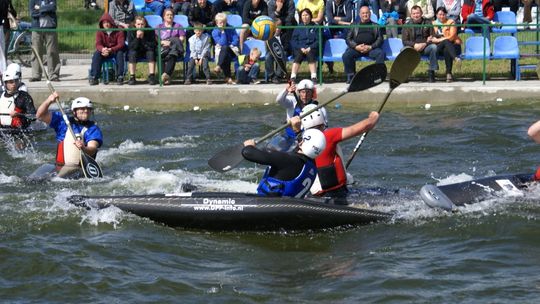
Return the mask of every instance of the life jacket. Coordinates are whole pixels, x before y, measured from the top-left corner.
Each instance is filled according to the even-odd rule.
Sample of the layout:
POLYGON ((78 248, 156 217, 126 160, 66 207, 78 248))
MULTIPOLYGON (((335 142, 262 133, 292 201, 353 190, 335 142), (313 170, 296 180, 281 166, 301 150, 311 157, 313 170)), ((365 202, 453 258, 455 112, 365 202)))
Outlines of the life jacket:
POLYGON ((319 183, 320 185, 318 189, 312 189, 312 193, 320 195, 326 192, 335 190, 347 186, 347 176, 343 159, 343 155, 341 147, 338 144, 336 150, 336 155, 331 165, 326 166, 317 168, 318 171, 317 180, 315 184, 319 183))
MULTIPOLYGON (((66 165, 71 166, 80 166, 80 151, 75 145, 75 139, 69 129, 66 132, 64 139, 57 144, 56 163, 57 166, 62 166, 66 165)), ((80 134, 76 134, 76 137, 80 137, 80 139, 84 141, 84 134, 88 129, 84 126, 80 134)))
POLYGON ((287 181, 280 180, 269 176, 269 174, 271 167, 267 168, 257 189, 258 194, 262 196, 274 196, 279 197, 283 196, 290 197, 302 198, 306 195, 315 179, 317 173, 317 169, 314 161, 303 155, 299 155, 304 161, 304 165, 300 174, 295 178, 293 180, 287 181))
POLYGON ((20 128, 24 125, 21 117, 12 117, 8 115, 13 111, 18 113, 22 113, 23 111, 15 105, 15 101, 18 94, 14 94, 8 97, 4 90, 0 98, 0 114, 9 114, 7 115, 0 115, 0 123, 2 127, 9 127, 20 128))

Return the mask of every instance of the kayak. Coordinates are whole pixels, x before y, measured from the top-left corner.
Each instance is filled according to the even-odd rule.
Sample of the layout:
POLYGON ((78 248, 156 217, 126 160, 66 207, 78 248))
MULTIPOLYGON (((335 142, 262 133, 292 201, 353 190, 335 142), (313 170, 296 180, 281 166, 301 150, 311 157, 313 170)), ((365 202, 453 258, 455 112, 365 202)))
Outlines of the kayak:
POLYGON ((43 164, 26 178, 27 181, 32 182, 42 182, 50 180, 56 177, 60 177, 66 179, 79 179, 85 177, 80 167, 73 167, 73 170, 68 170, 70 171, 62 176, 58 176, 58 172, 55 164, 43 164))
POLYGON ((289 197, 261 197, 254 194, 219 192, 191 192, 189 193, 145 195, 111 196, 82 196, 78 195, 68 198, 69 203, 82 207, 103 209, 112 205, 120 209, 170 226, 211 230, 247 230, 268 231, 284 229, 296 230, 319 229, 352 225, 361 225, 390 220, 394 215, 380 211, 333 204, 332 199, 301 199, 289 197))
POLYGON ((423 186, 419 192, 424 202, 431 207, 435 208, 439 208, 450 211, 457 206, 463 206, 467 204, 471 204, 495 197, 523 196, 523 191, 532 180, 533 173, 526 173, 522 174, 517 174, 501 175, 481 178, 463 182, 438 186, 432 184, 423 186))

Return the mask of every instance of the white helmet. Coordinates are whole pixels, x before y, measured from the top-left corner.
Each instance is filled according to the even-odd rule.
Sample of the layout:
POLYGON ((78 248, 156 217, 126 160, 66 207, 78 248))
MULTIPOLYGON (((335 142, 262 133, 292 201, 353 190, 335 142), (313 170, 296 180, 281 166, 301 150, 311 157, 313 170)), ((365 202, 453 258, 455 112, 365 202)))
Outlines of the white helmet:
MULTIPOLYGON (((326 118, 322 111, 319 109, 317 109, 306 116, 302 118, 301 125, 302 123, 302 128, 303 130, 307 130, 320 125, 325 125, 326 127, 326 118)), ((313 109, 317 108, 317 105, 313 104, 308 104, 302 109, 301 116, 302 116, 306 113, 313 110, 313 109)))
POLYGON ((9 65, 4 72, 3 77, 3 81, 15 80, 19 80, 20 78, 20 66, 17 64, 13 64, 13 63, 9 65))
POLYGON ((85 97, 78 97, 72 101, 71 108, 72 112, 73 111, 78 108, 93 108, 93 105, 91 100, 85 97))
POLYGON ((314 89, 314 85, 312 81, 308 79, 304 79, 299 82, 297 86, 297 90, 299 91, 309 89, 307 90, 312 90, 314 89))
POLYGON ((303 132, 302 138, 303 140, 300 146, 300 148, 305 155, 310 158, 314 159, 322 153, 326 146, 326 140, 324 134, 320 131, 316 129, 310 129, 303 132))

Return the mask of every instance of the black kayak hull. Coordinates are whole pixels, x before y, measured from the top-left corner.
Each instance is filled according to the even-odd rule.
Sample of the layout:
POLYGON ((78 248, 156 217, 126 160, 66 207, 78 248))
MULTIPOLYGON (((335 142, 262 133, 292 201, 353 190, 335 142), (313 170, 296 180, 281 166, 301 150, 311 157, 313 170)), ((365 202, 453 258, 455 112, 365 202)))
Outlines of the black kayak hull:
POLYGON ((439 208, 450 211, 457 206, 461 206, 478 202, 491 198, 502 196, 518 196, 522 195, 522 189, 526 188, 528 183, 532 181, 533 172, 532 173, 518 174, 501 175, 476 179, 464 182, 439 186, 433 185, 426 185, 421 188, 420 194, 425 203, 431 207, 435 208, 439 208))
POLYGON ((350 225, 364 225, 392 219, 392 214, 378 211, 331 204, 324 201, 279 197, 260 197, 252 194, 232 193, 195 192, 175 195, 106 196, 73 196, 69 198, 69 202, 77 206, 103 208, 113 205, 120 209, 170 226, 211 230, 252 230, 256 231, 320 229, 350 225))

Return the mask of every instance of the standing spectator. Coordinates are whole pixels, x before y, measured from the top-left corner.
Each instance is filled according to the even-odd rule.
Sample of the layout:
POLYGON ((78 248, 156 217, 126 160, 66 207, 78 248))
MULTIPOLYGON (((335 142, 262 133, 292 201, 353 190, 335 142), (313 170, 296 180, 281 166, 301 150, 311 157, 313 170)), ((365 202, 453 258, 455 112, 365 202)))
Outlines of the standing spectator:
POLYGON ((235 29, 225 29, 227 17, 224 13, 218 13, 215 17, 216 28, 212 30, 212 37, 215 43, 215 55, 217 59, 217 65, 213 71, 217 74, 223 71, 225 78, 225 84, 236 84, 231 77, 231 67, 230 67, 232 60, 238 55, 238 44, 239 42, 238 35, 235 29))
POLYGON ((156 33, 161 37, 161 46, 162 70, 161 81, 166 85, 170 84, 170 80, 173 74, 176 62, 178 58, 183 58, 184 54, 184 49, 183 45, 186 34, 181 25, 173 22, 173 17, 174 17, 172 9, 169 8, 164 10, 163 17, 163 24, 158 25, 157 29, 161 29, 161 31, 156 30, 156 33))
POLYGON ((237 83, 242 84, 257 84, 261 83, 257 80, 260 68, 258 62, 261 55, 261 51, 257 48, 253 48, 247 57, 244 57, 244 61, 238 69, 237 72, 237 83))
POLYGON ((6 47, 9 43, 10 31, 10 24, 7 16, 9 11, 15 18, 17 16, 16 12, 13 7, 11 0, 0 0, 0 76, 3 75, 6 68, 6 47))
POLYGON ((301 63, 305 60, 307 60, 310 72, 311 81, 317 83, 316 65, 318 53, 318 30, 313 27, 315 24, 311 21, 312 15, 311 11, 307 8, 300 11, 301 22, 300 24, 302 27, 295 28, 291 40, 291 47, 293 50, 294 61, 292 66, 291 77, 291 82, 296 82, 296 77, 301 63))
POLYGON ((105 29, 105 31, 96 31, 96 51, 93 56, 89 81, 90 85, 96 85, 99 83, 99 79, 101 75, 101 64, 105 59, 114 58, 116 59, 117 71, 117 84, 122 85, 124 80, 123 76, 124 72, 125 56, 124 50, 125 46, 124 34, 116 29, 113 18, 108 13, 104 13, 99 21, 99 29, 105 29))
POLYGON ((377 17, 377 18, 379 17, 379 13, 380 7, 379 0, 360 0, 358 4, 359 7, 365 6, 369 6, 372 13, 374 13, 377 17))
POLYGON ((155 15, 162 16, 163 10, 166 8, 170 7, 170 0, 145 0, 146 4, 146 7, 153 11, 155 15))
POLYGON ((431 40, 433 44, 437 45, 437 55, 442 55, 444 56, 446 71, 446 81, 451 83, 454 79, 452 73, 454 59, 458 65, 462 63, 459 57, 461 53, 461 46, 462 42, 457 33, 457 28, 453 19, 447 18, 447 12, 445 7, 439 7, 436 11, 436 20, 432 22, 435 25, 433 29, 434 31, 434 36, 431 40))
POLYGON ((144 16, 136 16, 134 26, 137 30, 128 32, 128 58, 129 62, 128 67, 130 76, 128 84, 131 85, 136 85, 136 79, 135 77, 137 57, 145 57, 148 61, 148 67, 149 73, 147 81, 151 85, 155 85, 157 82, 155 76, 155 53, 157 44, 154 30, 143 30, 148 27, 144 16))
POLYGON ((423 17, 425 19, 432 21, 434 17, 434 10, 433 6, 430 1, 422 0, 408 0, 407 3, 407 17, 411 17, 412 12, 412 8, 415 6, 419 6, 421 8, 423 17))
POLYGON ((318 25, 321 25, 324 21, 325 5, 325 1, 323 0, 299 0, 297 4, 296 8, 299 13, 300 22, 301 22, 301 18, 300 13, 306 8, 310 10, 313 17, 312 18, 312 22, 318 25))
POLYGON ((379 25, 384 26, 388 25, 392 26, 385 29, 387 38, 398 38, 398 28, 394 26, 398 24, 402 25, 402 20, 399 15, 399 0, 381 0, 380 6, 383 13, 380 17, 378 21, 379 25))
POLYGON ((191 5, 191 1, 187 0, 171 0, 171 7, 173 10, 174 15, 181 14, 188 16, 189 14, 189 10, 191 5))
POLYGON ((359 25, 370 25, 373 27, 354 27, 348 32, 346 40, 348 47, 342 57, 346 75, 347 77, 347 82, 349 84, 356 71, 356 59, 360 57, 368 57, 374 59, 378 63, 384 63, 385 55, 384 51, 382 49, 383 38, 381 32, 376 23, 372 22, 370 18, 371 14, 370 10, 368 6, 362 6, 360 9, 360 16, 359 25))
MULTIPOLYGON (((461 14, 462 18, 462 24, 496 24, 493 20, 494 16, 494 8, 490 0, 464 0, 462 6, 462 10, 461 14)), ((482 28, 478 27, 471 27, 472 30, 476 32, 482 32, 482 28)), ((488 28, 486 35, 489 39, 489 32, 491 28, 488 28)))
POLYGON ((493 0, 492 2, 494 7, 494 11, 496 12, 501 11, 504 6, 508 6, 510 7, 510 11, 514 12, 516 15, 519 8, 520 2, 520 0, 493 0))
POLYGON ((414 25, 414 27, 407 27, 403 29, 402 34, 403 45, 412 47, 422 55, 429 55, 428 80, 430 82, 435 82, 435 71, 439 69, 437 58, 437 45, 432 43, 433 33, 432 23, 423 17, 422 7, 418 6, 413 6, 411 10, 411 19, 406 23, 410 25, 414 25))
POLYGON ((253 21, 258 17, 263 15, 268 16, 268 7, 265 0, 247 0, 244 4, 242 15, 242 28, 240 32, 239 42, 240 46, 240 52, 242 52, 244 42, 248 35, 252 34, 251 33, 250 27, 253 21))
POLYGON ((206 84, 209 85, 211 84, 209 67, 210 55, 211 39, 209 35, 204 32, 202 23, 197 22, 193 25, 194 27, 194 35, 188 39, 189 43, 188 43, 190 50, 190 60, 188 64, 188 70, 186 76, 185 85, 190 85, 192 81, 192 77, 194 72, 195 66, 202 66, 203 72, 206 78, 206 84))
MULTIPOLYGON (((524 14, 523 23, 533 23, 531 12, 532 6, 536 1, 537 9, 540 8, 540 0, 522 0, 524 5, 523 14, 524 14)), ((534 20, 534 23, 536 23, 536 20, 534 20)))
MULTIPOLYGON (((292 26, 296 25, 294 0, 268 0, 268 10, 269 16, 275 21, 277 26, 292 26)), ((281 69, 275 69, 275 58, 269 54, 265 59, 265 70, 270 81, 274 83, 279 83, 279 79, 283 77, 281 69)), ((274 36, 278 37, 285 52, 283 57, 287 59, 287 55, 291 53, 290 46, 290 41, 293 29, 283 29, 277 28, 274 36)))
MULTIPOLYGON (((56 0, 29 0, 29 9, 32 20, 32 29, 47 30, 53 30, 51 31, 32 31, 32 45, 37 51, 38 56, 42 57, 42 47, 45 45, 47 57, 47 66, 48 72, 51 81, 59 81, 60 71, 61 65, 59 56, 58 39, 57 32, 53 29, 57 29, 56 0)), ((35 55, 33 55, 32 64, 32 77, 29 82, 41 81, 42 72, 41 67, 35 55)))
POLYGON ((455 21, 455 24, 460 24, 461 22, 460 16, 461 12, 461 0, 437 0, 437 8, 444 7, 448 13, 447 14, 447 18, 451 19, 455 21))
POLYGON ((109 5, 109 10, 108 12, 111 16, 114 21, 114 24, 116 27, 124 29, 129 27, 129 26, 133 21, 136 15, 134 5, 132 0, 113 0, 109 5))
MULTIPOLYGON (((353 20, 353 4, 351 0, 328 0, 326 4, 326 14, 325 16, 327 25, 332 26, 337 26, 341 25, 346 26, 351 25, 353 20)), ((347 30, 346 28, 330 28, 330 38, 345 38, 347 30)))
POLYGON ((215 15, 216 14, 221 12, 229 14, 234 14, 241 15, 242 13, 243 8, 242 4, 245 2, 234 0, 218 0, 213 3, 214 11, 215 15))
POLYGON ((190 8, 188 17, 189 21, 192 26, 196 21, 206 26, 211 27, 215 26, 214 19, 214 14, 212 4, 205 0, 195 0, 192 4, 191 8, 190 8))

